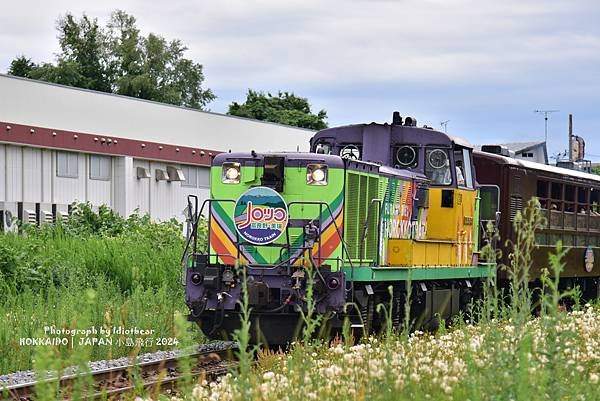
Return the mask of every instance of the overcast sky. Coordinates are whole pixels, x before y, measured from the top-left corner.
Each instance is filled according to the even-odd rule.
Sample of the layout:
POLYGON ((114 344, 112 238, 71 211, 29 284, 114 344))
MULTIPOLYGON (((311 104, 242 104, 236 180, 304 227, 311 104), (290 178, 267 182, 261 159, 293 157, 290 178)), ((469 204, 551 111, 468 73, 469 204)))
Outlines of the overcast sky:
POLYGON ((314 109, 327 109, 330 126, 357 122, 390 121, 393 110, 416 117, 419 123, 439 128, 441 121, 449 120, 448 132, 476 144, 544 140, 544 117, 534 113, 534 109, 559 109, 549 120, 549 152, 553 154, 566 148, 568 113, 574 113, 575 132, 587 139, 587 157, 600 162, 600 84, 600 3, 596 0, 487 1, 483 0, 293 1, 276 0, 254 1, 213 1, 73 0, 8 2, 0 15, 0 71, 5 72, 14 56, 25 54, 36 62, 52 60, 58 49, 55 27, 57 17, 67 11, 97 17, 103 25, 112 10, 119 8, 135 16, 143 33, 155 32, 169 39, 180 38, 189 48, 187 56, 204 65, 207 84, 219 98, 208 106, 214 112, 225 112, 230 101, 243 101, 248 88, 267 91, 287 90, 309 98, 314 109))

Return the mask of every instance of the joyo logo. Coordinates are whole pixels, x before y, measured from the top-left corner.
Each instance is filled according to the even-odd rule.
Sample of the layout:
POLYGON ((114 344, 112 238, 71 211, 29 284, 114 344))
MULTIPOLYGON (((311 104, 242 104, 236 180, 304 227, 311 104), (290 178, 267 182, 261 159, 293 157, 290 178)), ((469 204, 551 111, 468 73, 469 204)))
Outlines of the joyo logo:
POLYGON ((285 201, 280 194, 268 187, 255 187, 248 190, 240 196, 236 203, 234 211, 234 218, 236 229, 240 236, 250 243, 257 245, 269 244, 273 242, 282 235, 286 228, 288 223, 288 210, 285 201))

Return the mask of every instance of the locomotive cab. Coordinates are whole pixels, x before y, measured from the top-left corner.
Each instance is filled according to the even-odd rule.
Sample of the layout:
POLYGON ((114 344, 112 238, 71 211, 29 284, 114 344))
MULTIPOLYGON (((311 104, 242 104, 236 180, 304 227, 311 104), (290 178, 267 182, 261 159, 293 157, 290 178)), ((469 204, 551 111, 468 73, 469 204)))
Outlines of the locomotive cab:
POLYGON ((479 233, 477 216, 478 198, 477 186, 472 159, 472 146, 460 138, 454 137, 427 127, 417 128, 415 119, 408 117, 404 120, 395 113, 392 124, 360 124, 328 129, 318 132, 311 140, 312 152, 338 155, 343 158, 378 164, 413 173, 426 179, 428 188, 420 198, 427 197, 427 202, 420 202, 416 189, 409 186, 402 197, 386 200, 392 204, 386 206, 384 198, 382 208, 396 208, 395 213, 401 213, 400 218, 393 221, 392 225, 407 225, 419 219, 418 226, 425 226, 415 234, 414 230, 392 229, 389 233, 382 232, 379 240, 387 250, 386 263, 390 266, 465 266, 477 263, 476 251, 479 233), (409 203, 405 197, 412 198, 409 203))

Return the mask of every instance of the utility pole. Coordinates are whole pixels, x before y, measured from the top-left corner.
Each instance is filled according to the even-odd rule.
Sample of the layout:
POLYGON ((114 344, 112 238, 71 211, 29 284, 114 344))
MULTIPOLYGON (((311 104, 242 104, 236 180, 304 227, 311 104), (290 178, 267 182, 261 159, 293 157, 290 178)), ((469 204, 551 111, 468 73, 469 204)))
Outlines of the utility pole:
POLYGON ((440 125, 444 132, 446 133, 447 132, 447 128, 448 122, 451 120, 448 120, 440 122, 440 125))
POLYGON ((544 114, 545 126, 545 142, 547 142, 547 135, 548 129, 547 131, 548 125, 548 114, 553 113, 559 112, 559 110, 534 110, 535 113, 544 114))
POLYGON ((573 118, 572 114, 569 114, 569 124, 568 135, 569 155, 569 161, 574 161, 573 158, 573 145, 572 141, 573 133, 573 118))

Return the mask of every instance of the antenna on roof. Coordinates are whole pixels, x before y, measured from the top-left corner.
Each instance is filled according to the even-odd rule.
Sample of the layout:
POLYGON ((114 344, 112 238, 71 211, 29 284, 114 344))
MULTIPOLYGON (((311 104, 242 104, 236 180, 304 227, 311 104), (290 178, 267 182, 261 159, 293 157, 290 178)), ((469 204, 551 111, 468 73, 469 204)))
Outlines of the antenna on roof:
POLYGON ((447 128, 448 122, 451 120, 448 120, 440 122, 440 125, 444 132, 446 133, 447 132, 447 128))
POLYGON ((548 118, 548 114, 553 113, 559 112, 561 110, 534 110, 535 113, 544 114, 545 126, 545 142, 547 142, 547 134, 548 118))

